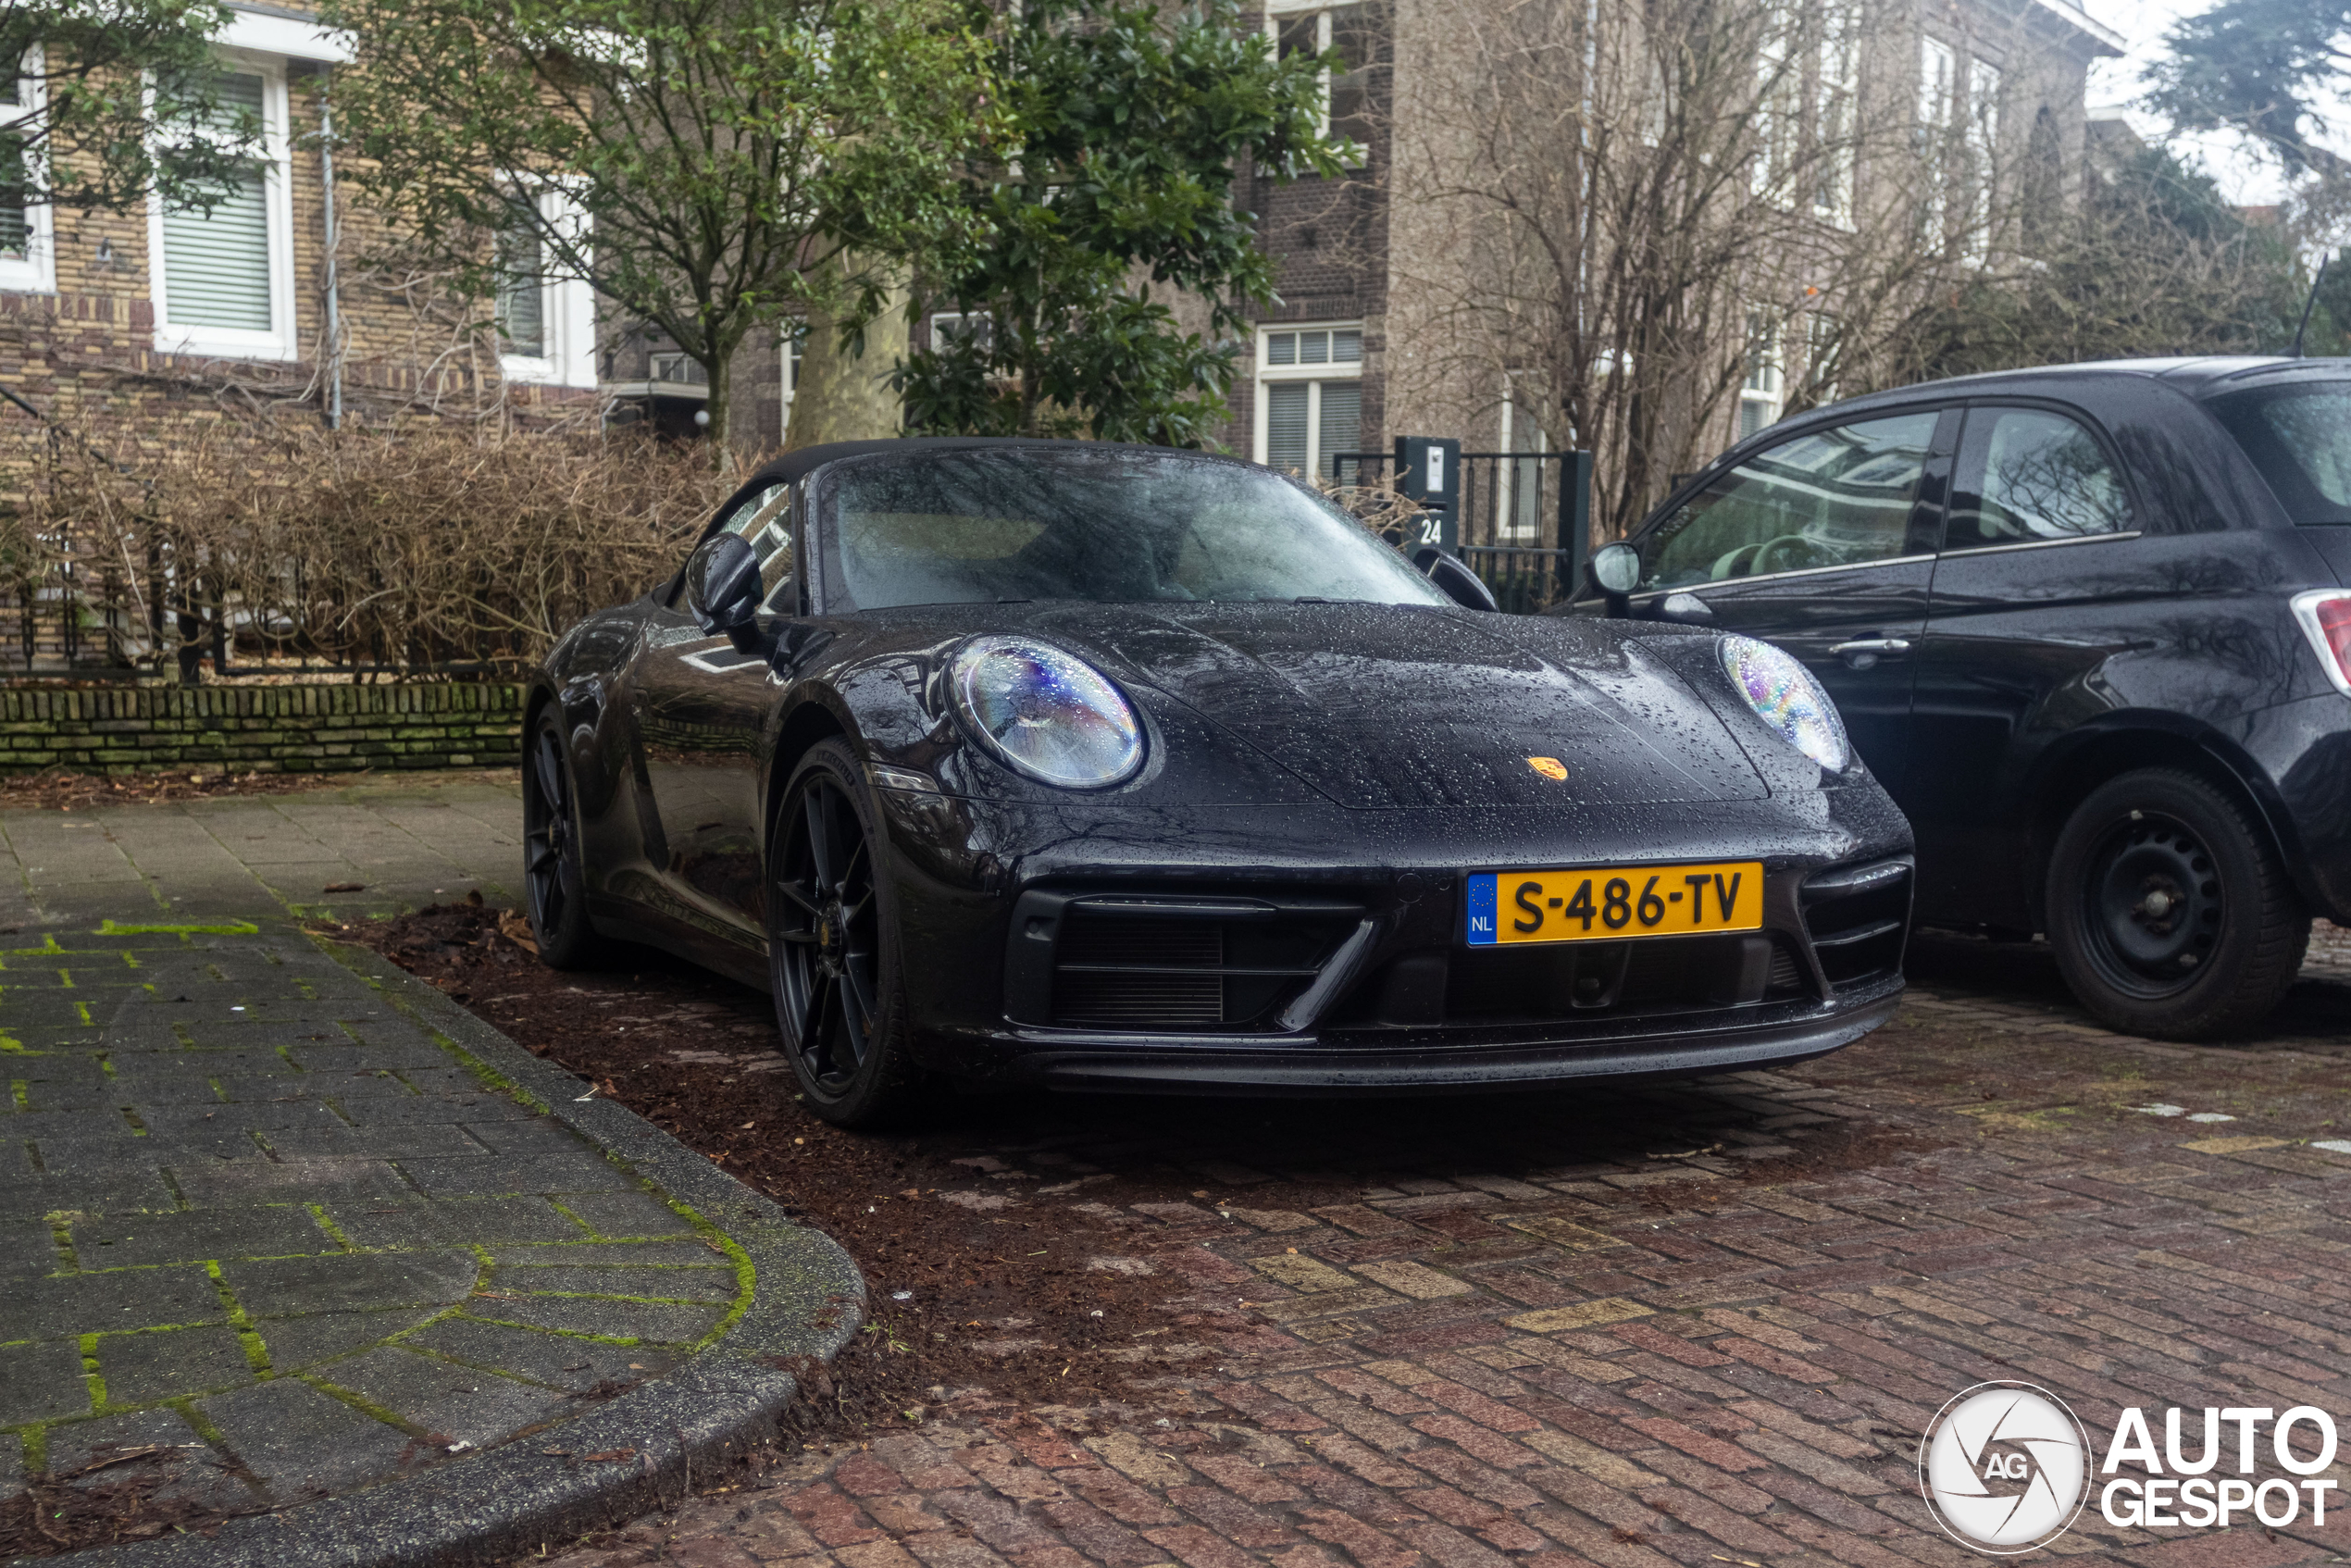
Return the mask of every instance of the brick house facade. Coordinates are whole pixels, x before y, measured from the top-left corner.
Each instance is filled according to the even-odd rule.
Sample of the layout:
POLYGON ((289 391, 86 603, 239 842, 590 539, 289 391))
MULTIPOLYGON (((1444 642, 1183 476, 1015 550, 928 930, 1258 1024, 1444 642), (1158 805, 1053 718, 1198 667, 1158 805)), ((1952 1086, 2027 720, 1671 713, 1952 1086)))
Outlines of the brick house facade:
MULTIPOLYGON (((1254 20, 1288 50, 1337 44, 1352 68, 1331 83, 1331 114, 1365 145, 1362 167, 1336 179, 1303 178, 1287 185, 1252 175, 1238 194, 1259 218, 1261 240, 1275 261, 1279 303, 1261 315, 1236 382, 1224 440, 1237 454, 1330 475, 1333 442, 1347 437, 1356 451, 1381 452, 1397 434, 1456 435, 1471 449, 1534 452, 1561 446, 1549 411, 1513 406, 1505 369, 1463 371, 1457 353, 1439 369, 1429 342, 1463 330, 1448 306, 1482 259, 1391 195, 1399 149, 1441 165, 1446 143, 1482 110, 1448 93, 1413 93, 1406 72, 1457 59, 1482 0, 1466 8, 1451 0, 1268 0, 1254 20), (1343 332, 1354 358, 1328 358, 1343 332), (1312 345, 1326 355, 1312 367, 1302 358, 1312 345), (1350 390, 1334 401, 1326 390, 1341 383, 1350 390)), ((1932 74, 1944 71, 1941 103, 1961 116, 1980 102, 2004 147, 2018 156, 2053 145, 2074 169, 2090 137, 2084 106, 2090 62, 2121 54, 2120 40, 2069 0, 1892 0, 1862 50, 1863 90, 1925 105, 1935 101, 1932 74)), ((1767 352, 1707 438, 1710 451, 1780 417, 1784 390, 1774 354, 1767 352)))
MULTIPOLYGON (((376 418, 408 413, 483 413, 503 405, 532 419, 592 418, 601 403, 594 305, 583 284, 550 283, 542 288, 529 341, 500 343, 480 331, 480 312, 452 303, 426 278, 395 276, 358 262, 379 229, 336 183, 330 137, 334 74, 350 52, 301 11, 255 0, 230 0, 231 23, 217 42, 225 98, 258 112, 265 132, 260 171, 207 214, 162 210, 86 214, 17 206, 0 220, 0 386, 57 423, 99 442, 168 442, 184 422, 272 408, 327 415, 338 406, 376 418)), ((0 477, 37 451, 39 427, 22 407, 1 408, 0 477)))

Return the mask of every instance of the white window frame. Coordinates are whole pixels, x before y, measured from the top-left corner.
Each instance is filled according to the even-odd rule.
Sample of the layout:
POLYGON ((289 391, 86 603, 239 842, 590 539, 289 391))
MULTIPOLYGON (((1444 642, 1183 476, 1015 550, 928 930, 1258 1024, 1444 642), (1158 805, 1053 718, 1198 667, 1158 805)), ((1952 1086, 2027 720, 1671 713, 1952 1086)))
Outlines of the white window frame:
POLYGON ((1361 320, 1263 323, 1256 333, 1255 394, 1253 401, 1253 460, 1262 465, 1268 462, 1268 400, 1262 390, 1272 384, 1302 381, 1310 383, 1307 412, 1308 479, 1320 478, 1324 455, 1320 449, 1322 382, 1362 380, 1362 355, 1360 347, 1354 362, 1273 366, 1269 357, 1271 339, 1276 335, 1317 331, 1362 330, 1361 320))
POLYGON ((267 331, 172 323, 168 306, 168 281, 162 197, 152 191, 148 197, 149 288, 155 321, 154 342, 156 352, 201 357, 292 361, 298 359, 289 138, 290 110, 285 57, 241 49, 216 48, 217 65, 225 71, 259 74, 263 83, 263 162, 265 226, 268 257, 271 327, 267 331))
MULTIPOLYGON (((1333 5, 1333 0, 1267 0, 1262 26, 1265 38, 1278 56, 1280 23, 1283 19, 1308 13, 1316 13, 1316 53, 1326 53, 1333 45, 1332 10, 1345 6, 1333 5)), ((1331 124, 1331 106, 1334 82, 1332 73, 1326 68, 1320 73, 1319 107, 1316 130, 1319 135, 1328 135, 1331 124)), ((1368 148, 1362 148, 1349 167, 1362 168, 1368 159, 1368 148)))
POLYGON ((985 349, 992 351, 993 342, 992 312, 982 310, 970 312, 948 311, 931 313, 927 317, 931 352, 940 352, 953 337, 964 331, 968 324, 978 323, 977 327, 970 330, 970 335, 985 349))
MULTIPOLYGON (((0 292, 51 293, 56 292, 53 212, 49 204, 28 202, 24 209, 26 249, 23 258, 0 257, 0 292)), ((37 44, 26 51, 22 68, 28 72, 18 80, 18 103, 7 119, 0 122, 0 129, 37 117, 46 105, 44 59, 37 44)))
MULTIPOLYGON (((541 320, 546 352, 539 356, 501 353, 501 373, 508 381, 574 388, 596 388, 595 292, 584 278, 560 275, 551 248, 542 242, 541 320)), ((541 191, 534 199, 542 220, 589 255, 587 215, 563 188, 554 187, 541 191)))
MULTIPOLYGON (((1770 311, 1751 310, 1747 315, 1743 355, 1744 369, 1736 408, 1741 426, 1749 408, 1758 409, 1756 433, 1778 422, 1785 406, 1785 325, 1770 311)), ((1734 427, 1734 440, 1745 440, 1749 432, 1734 427)))

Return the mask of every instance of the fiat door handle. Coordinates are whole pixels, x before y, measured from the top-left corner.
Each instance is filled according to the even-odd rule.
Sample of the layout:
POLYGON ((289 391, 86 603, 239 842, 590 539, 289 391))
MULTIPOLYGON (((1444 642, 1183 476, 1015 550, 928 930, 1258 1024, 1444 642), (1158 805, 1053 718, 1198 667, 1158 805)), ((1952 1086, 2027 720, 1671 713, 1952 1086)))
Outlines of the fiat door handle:
POLYGON ((1881 660, 1906 657, 1912 647, 1908 640, 1897 638, 1870 638, 1847 641, 1833 645, 1828 652, 1842 658, 1855 670, 1867 670, 1877 665, 1881 660))

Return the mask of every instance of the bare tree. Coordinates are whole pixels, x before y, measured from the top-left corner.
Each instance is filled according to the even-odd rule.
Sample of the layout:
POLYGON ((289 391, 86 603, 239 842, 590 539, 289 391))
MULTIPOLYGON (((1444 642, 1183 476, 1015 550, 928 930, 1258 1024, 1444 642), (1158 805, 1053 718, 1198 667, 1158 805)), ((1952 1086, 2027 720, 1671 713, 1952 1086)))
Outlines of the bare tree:
POLYGON ((2002 178, 1996 106, 1973 119, 1916 75, 1914 43, 1873 0, 1494 0, 1453 9, 1412 71, 1398 71, 1392 240, 1398 280, 1389 329, 1391 404, 1447 409, 1459 427, 1504 396, 1553 444, 1596 452, 1595 531, 1608 538, 1636 522, 1672 479, 1718 448, 1743 385, 1770 381, 1773 407, 1796 407, 1857 390, 1885 371, 1892 343, 1926 301, 1980 275, 2014 244, 2016 180, 2002 178))

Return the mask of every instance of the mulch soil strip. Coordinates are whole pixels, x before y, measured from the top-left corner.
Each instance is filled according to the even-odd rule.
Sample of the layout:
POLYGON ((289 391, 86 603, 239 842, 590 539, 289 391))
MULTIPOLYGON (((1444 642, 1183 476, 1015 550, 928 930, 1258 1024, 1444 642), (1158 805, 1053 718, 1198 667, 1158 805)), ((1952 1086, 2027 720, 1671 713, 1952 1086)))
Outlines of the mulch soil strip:
POLYGON ((369 770, 318 772, 209 772, 188 770, 102 776, 44 773, 0 779, 0 811, 84 811, 102 806, 166 803, 239 796, 272 796, 399 782, 429 783, 458 778, 511 781, 515 776, 512 767, 484 770, 439 770, 385 773, 369 770))
MULTIPOLYGON (((613 972, 557 973, 538 962, 519 915, 467 902, 330 932, 377 950, 535 1053, 578 1076, 835 1239, 854 1257, 871 1289, 868 1329, 828 1367, 802 1367, 807 1391, 790 1421, 802 1438, 824 1443, 907 1425, 950 1404, 1117 1406, 1127 1387, 1124 1366, 1102 1356, 1173 1327, 1241 1327, 1238 1314, 1170 1315, 1154 1308, 1194 1287, 1181 1273, 1124 1274, 1088 1264, 1137 1252, 1132 1226, 1062 1206, 1013 1206, 987 1179, 997 1160, 972 1150, 1003 1150, 1017 1106, 974 1132, 847 1133, 801 1106, 767 996, 646 949, 627 949, 613 972)), ((1191 1178, 1174 1174, 1165 1184, 1096 1176, 1070 1201, 1109 1206, 1199 1199, 1191 1178)))

